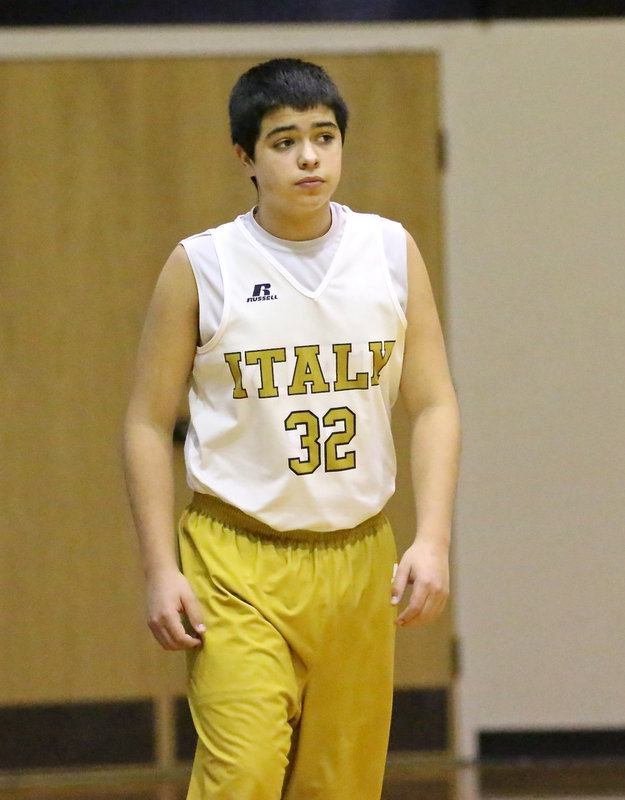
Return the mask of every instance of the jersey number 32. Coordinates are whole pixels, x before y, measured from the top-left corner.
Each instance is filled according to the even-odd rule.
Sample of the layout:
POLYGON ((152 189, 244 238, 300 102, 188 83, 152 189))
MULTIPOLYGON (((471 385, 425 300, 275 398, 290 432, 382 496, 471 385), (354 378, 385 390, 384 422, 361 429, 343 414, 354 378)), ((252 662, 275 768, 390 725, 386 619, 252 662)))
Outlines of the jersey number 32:
POLYGON ((294 411, 287 416, 284 423, 286 431, 297 431, 300 436, 300 445, 304 454, 300 457, 289 458, 288 463, 291 470, 298 475, 307 475, 313 473, 323 463, 326 472, 354 469, 356 465, 356 454, 354 450, 339 452, 338 448, 351 442, 356 432, 356 415, 347 407, 330 408, 321 419, 310 410, 294 411), (322 444, 321 440, 322 429, 334 429, 322 444))

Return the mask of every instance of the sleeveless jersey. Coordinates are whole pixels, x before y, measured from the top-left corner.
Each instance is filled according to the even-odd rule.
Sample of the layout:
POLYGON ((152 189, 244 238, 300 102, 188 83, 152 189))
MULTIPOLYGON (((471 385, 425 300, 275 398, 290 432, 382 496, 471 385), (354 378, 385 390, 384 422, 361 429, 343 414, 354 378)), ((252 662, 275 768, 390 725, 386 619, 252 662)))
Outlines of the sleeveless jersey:
MULTIPOLYGON (((224 290, 223 316, 214 337, 196 350, 189 396, 191 418, 185 446, 188 484, 197 492, 212 494, 278 530, 307 529, 321 531, 350 528, 381 511, 394 490, 396 464, 390 424, 391 409, 397 397, 401 374, 406 320, 393 289, 383 247, 380 217, 348 212, 341 241, 327 274, 315 292, 302 287, 251 235, 240 218, 209 231, 221 267, 224 290)), ((207 251, 208 232, 182 240, 196 276, 201 274, 207 251)))

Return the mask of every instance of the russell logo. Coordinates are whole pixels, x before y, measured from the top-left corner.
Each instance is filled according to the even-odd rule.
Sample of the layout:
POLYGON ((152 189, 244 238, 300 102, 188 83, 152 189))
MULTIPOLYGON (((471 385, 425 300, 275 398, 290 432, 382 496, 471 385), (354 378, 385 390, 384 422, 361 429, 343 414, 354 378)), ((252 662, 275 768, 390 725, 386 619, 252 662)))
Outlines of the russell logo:
POLYGON ((255 285, 251 296, 247 298, 247 302, 274 300, 278 299, 277 295, 272 293, 270 283, 262 283, 255 285))

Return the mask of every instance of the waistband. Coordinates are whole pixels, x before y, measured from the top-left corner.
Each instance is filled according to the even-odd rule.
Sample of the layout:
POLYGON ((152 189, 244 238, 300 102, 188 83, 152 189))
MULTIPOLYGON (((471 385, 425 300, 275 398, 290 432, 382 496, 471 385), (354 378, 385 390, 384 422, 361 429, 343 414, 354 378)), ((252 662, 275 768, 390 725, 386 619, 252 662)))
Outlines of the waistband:
POLYGON ((195 492, 187 510, 198 512, 238 531, 263 537, 312 542, 326 542, 344 539, 356 539, 373 534, 383 525, 387 523, 386 517, 382 511, 351 528, 326 531, 317 531, 305 529, 295 529, 283 531, 277 530, 220 499, 210 495, 195 492))

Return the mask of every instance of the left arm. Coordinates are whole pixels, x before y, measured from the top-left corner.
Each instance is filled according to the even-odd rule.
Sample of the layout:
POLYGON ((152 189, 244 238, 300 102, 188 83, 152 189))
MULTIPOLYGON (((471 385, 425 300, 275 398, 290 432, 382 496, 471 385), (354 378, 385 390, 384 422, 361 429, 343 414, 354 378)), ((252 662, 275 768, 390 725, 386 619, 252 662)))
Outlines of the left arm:
POLYGON ((443 611, 449 592, 449 550, 454 500, 458 473, 460 427, 458 406, 448 367, 442 333, 426 268, 412 237, 407 233, 408 295, 406 343, 400 390, 410 417, 411 429, 410 454, 411 472, 417 510, 417 529, 415 541, 402 556, 393 584, 392 604, 399 603, 408 584, 413 584, 409 602, 396 621, 399 626, 421 624, 435 620, 443 611))

